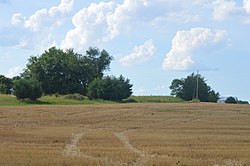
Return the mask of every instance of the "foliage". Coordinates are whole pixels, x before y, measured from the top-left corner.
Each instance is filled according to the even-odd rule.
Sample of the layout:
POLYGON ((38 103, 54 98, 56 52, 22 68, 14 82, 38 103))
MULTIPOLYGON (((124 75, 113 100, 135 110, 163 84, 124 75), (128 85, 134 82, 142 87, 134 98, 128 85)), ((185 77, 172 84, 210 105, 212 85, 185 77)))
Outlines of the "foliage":
POLYGON ((173 95, 187 101, 189 101, 195 98, 196 97, 197 85, 197 78, 198 80, 198 99, 203 102, 215 102, 217 101, 219 97, 219 93, 211 89, 211 87, 206 84, 206 82, 205 78, 200 75, 201 74, 195 75, 193 72, 191 75, 187 76, 187 78, 178 79, 174 79, 172 82, 170 87, 171 91, 171 95, 173 95))
POLYGON ((118 78, 117 78, 113 76, 107 76, 103 78, 97 78, 90 83, 88 87, 88 97, 91 99, 100 99, 116 101, 120 101, 129 97, 132 93, 132 83, 131 85, 129 79, 125 79, 122 75, 118 78))
POLYGON ((86 51, 86 55, 83 55, 76 53, 71 49, 65 51, 53 47, 46 51, 40 56, 36 57, 36 56, 31 57, 29 60, 26 71, 22 75, 22 77, 27 78, 34 78, 40 82, 43 90, 45 94, 57 94, 55 93, 64 94, 71 94, 75 93, 86 94, 86 88, 89 83, 93 80, 98 77, 102 77, 104 71, 108 69, 111 62, 112 58, 105 50, 99 51, 99 48, 90 48, 86 51))
POLYGON ((228 97, 225 102, 226 103, 233 104, 237 104, 237 100, 233 97, 228 97))
POLYGON ((76 94, 69 94, 64 96, 65 99, 74 100, 79 100, 80 101, 84 99, 84 96, 78 93, 74 93, 76 94))
POLYGON ((7 94, 7 86, 4 84, 0 83, 0 94, 7 94))
POLYGON ((43 96, 40 98, 34 101, 34 100, 27 99, 17 100, 19 99, 12 95, 10 95, 0 94, 0 106, 11 106, 30 105, 72 105, 91 104, 113 104, 115 103, 111 101, 99 100, 90 100, 87 98, 83 100, 65 99, 67 98, 66 96, 68 95, 61 95, 56 97, 55 95, 43 96))
POLYGON ((36 99, 41 97, 42 95, 42 89, 40 84, 37 80, 31 79, 19 79, 14 82, 13 91, 14 89, 14 94, 15 94, 17 98, 22 99, 29 98, 31 100, 36 100, 36 99))
POLYGON ((5 75, 0 75, 0 93, 3 94, 11 94, 11 89, 13 85, 12 80, 11 79, 4 76, 5 75))

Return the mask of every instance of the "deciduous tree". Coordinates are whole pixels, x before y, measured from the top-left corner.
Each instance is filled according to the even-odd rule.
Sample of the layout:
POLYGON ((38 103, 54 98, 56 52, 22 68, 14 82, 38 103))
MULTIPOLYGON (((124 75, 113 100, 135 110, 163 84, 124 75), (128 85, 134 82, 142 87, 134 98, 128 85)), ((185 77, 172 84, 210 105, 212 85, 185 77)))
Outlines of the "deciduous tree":
POLYGON ((210 86, 207 85, 205 78, 200 75, 201 74, 195 75, 193 72, 191 75, 187 76, 187 78, 178 79, 174 79, 172 82, 170 87, 171 91, 171 95, 173 95, 179 97, 184 100, 191 100, 195 98, 196 97, 197 89, 197 82, 198 84, 198 98, 200 101, 209 102, 215 102, 217 101, 219 97, 219 93, 217 93, 213 90, 212 90, 210 86))
POLYGON ((107 51, 103 50, 101 51, 97 48, 90 48, 86 51, 86 55, 83 55, 76 53, 71 49, 65 51, 53 47, 46 51, 40 56, 34 56, 30 58, 27 67, 26 71, 21 75, 25 78, 34 78, 40 82, 43 90, 45 94, 53 94, 57 93, 62 94, 71 94, 75 93, 86 94, 87 86, 91 81, 98 77, 102 77, 105 70, 109 69, 112 58, 107 51))

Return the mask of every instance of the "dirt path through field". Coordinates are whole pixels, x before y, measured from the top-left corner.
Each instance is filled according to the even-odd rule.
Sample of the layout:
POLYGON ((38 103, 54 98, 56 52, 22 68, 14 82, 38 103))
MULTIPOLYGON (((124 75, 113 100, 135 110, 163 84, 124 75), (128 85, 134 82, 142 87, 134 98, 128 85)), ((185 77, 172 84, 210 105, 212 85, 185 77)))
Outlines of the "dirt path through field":
POLYGON ((70 143, 69 143, 65 145, 64 154, 70 156, 82 156, 82 152, 81 154, 79 147, 78 149, 78 144, 80 140, 83 135, 83 132, 78 132, 80 133, 73 133, 72 135, 72 139, 71 137, 70 143))
POLYGON ((68 156, 77 157, 82 157, 91 159, 97 161, 97 163, 105 163, 109 165, 112 165, 123 166, 127 164, 120 162, 122 161, 114 161, 111 159, 105 156, 101 157, 96 157, 88 155, 80 151, 79 144, 80 141, 84 134, 85 134, 89 131, 96 130, 94 129, 87 129, 83 130, 78 133, 73 133, 71 139, 69 143, 65 145, 65 147, 63 151, 63 154, 68 156))
POLYGON ((127 130, 123 132, 116 132, 114 133, 117 138, 124 144, 124 146, 131 150, 133 152, 139 155, 139 156, 135 162, 132 164, 136 166, 141 166, 145 165, 148 159, 151 158, 153 158, 157 155, 151 155, 147 154, 142 150, 138 149, 131 144, 125 134, 130 131, 128 130, 127 130))
POLYGON ((81 131, 77 133, 73 133, 71 139, 69 143, 65 145, 65 147, 63 151, 63 154, 69 156, 78 157, 82 157, 89 158, 94 160, 98 159, 97 158, 90 156, 80 151, 80 147, 79 149, 78 145, 82 137, 86 132, 92 130, 90 129, 84 129, 86 130, 81 130, 81 131))

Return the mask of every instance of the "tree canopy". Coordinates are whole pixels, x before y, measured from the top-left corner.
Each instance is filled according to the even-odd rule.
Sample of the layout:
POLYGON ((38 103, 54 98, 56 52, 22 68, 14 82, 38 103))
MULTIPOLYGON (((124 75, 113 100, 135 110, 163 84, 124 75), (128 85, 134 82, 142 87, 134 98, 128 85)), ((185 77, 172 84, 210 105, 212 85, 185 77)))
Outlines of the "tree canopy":
POLYGON ((76 53, 71 49, 65 51, 53 47, 48 50, 44 52, 41 56, 32 56, 29 60, 26 71, 21 75, 25 78, 33 78, 39 81, 45 94, 53 94, 57 93, 62 94, 68 94, 75 93, 86 94, 88 84, 96 78, 103 76, 103 72, 109 69, 109 66, 113 58, 109 54, 107 51, 103 50, 101 51, 97 48, 93 48, 91 47, 87 50, 85 55, 83 55, 76 53))
POLYGON ((196 98, 197 90, 197 81, 198 83, 198 98, 200 101, 207 102, 215 102, 217 101, 219 97, 219 93, 217 91, 217 94, 214 90, 213 91, 209 85, 208 86, 204 77, 203 77, 199 74, 195 75, 193 72, 191 75, 187 76, 187 78, 178 79, 174 79, 172 82, 170 87, 171 91, 171 95, 173 95, 187 101, 191 100, 195 98, 196 98))

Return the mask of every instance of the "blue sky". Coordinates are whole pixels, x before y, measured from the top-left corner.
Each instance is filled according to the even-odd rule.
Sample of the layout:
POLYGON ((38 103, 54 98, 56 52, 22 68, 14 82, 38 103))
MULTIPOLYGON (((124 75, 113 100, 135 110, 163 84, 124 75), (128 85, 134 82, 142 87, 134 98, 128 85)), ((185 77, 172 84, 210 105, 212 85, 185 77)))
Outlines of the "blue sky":
POLYGON ((117 76, 121 74, 130 79, 133 84, 134 95, 170 95, 169 87, 173 78, 182 78, 198 70, 207 79, 207 83, 216 91, 220 92, 221 96, 233 95, 240 99, 250 101, 250 92, 248 88, 250 81, 250 0, 153 0, 119 0, 115 1, 107 0, 84 1, 74 0, 37 1, 29 0, 6 0, 0 0, 0 74, 12 77, 19 74, 27 63, 27 59, 32 55, 39 55, 52 46, 64 49, 72 48, 79 53, 84 53, 88 47, 95 46, 101 49, 106 49, 115 59, 111 65, 111 69, 106 73, 117 76))

